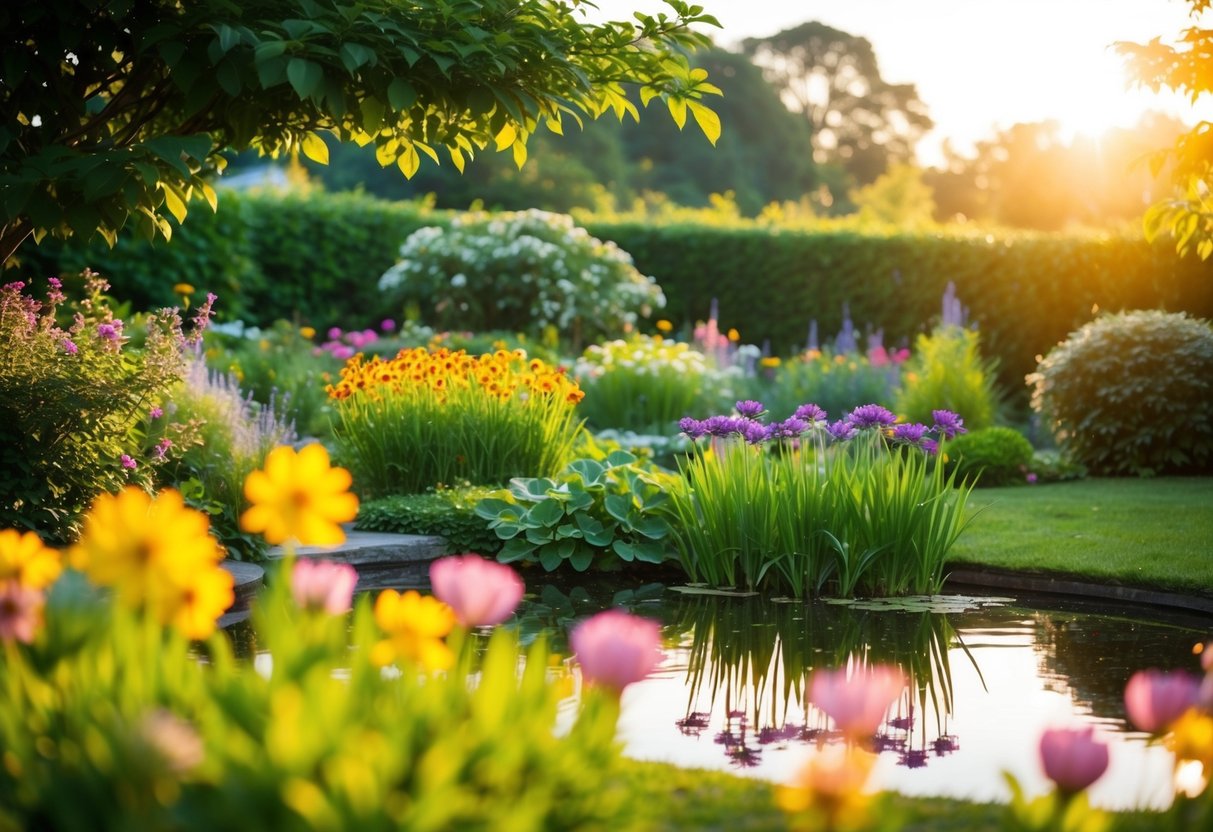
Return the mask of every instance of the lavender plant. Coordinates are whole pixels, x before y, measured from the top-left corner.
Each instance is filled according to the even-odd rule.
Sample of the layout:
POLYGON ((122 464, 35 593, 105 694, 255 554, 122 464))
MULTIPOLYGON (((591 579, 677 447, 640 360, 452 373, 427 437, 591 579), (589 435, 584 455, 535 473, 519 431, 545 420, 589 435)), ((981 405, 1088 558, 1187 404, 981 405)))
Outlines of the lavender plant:
POLYGON ((860 406, 833 423, 816 404, 803 404, 786 421, 763 423, 765 407, 757 401, 738 401, 735 415, 683 420, 679 426, 693 439, 711 438, 681 466, 683 481, 670 495, 680 561, 691 579, 716 585, 766 588, 803 597, 831 594, 892 595, 938 591, 945 556, 965 525, 965 505, 971 487, 933 462, 940 443, 964 431, 963 420, 951 411, 935 410, 932 424, 897 423, 894 414, 878 404, 860 406))
POLYGON ((23 281, 0 286, 0 470, 0 525, 35 530, 50 540, 67 541, 75 537, 79 517, 97 495, 131 484, 151 486, 154 465, 165 458, 167 449, 146 453, 141 426, 168 390, 184 376, 184 352, 198 339, 209 318, 213 295, 195 312, 193 333, 186 337, 178 309, 164 309, 145 317, 146 333, 136 333, 114 314, 105 295, 108 283, 87 270, 81 276, 82 300, 68 302, 61 279, 49 277, 43 301, 29 294, 23 281), (132 333, 142 336, 138 349, 130 344, 132 333))

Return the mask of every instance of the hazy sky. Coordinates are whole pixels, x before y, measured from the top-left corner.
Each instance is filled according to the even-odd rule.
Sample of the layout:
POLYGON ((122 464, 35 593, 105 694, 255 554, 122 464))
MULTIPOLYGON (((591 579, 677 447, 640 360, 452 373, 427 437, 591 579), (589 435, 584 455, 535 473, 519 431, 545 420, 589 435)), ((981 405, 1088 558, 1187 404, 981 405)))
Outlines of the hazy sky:
MULTIPOLYGON (((1131 126, 1144 109, 1161 109, 1193 122, 1195 113, 1180 96, 1155 96, 1147 91, 1127 89, 1122 63, 1109 45, 1119 40, 1145 42, 1158 35, 1168 42, 1191 23, 1184 0, 696 0, 720 20, 724 29, 711 31, 717 42, 730 47, 746 37, 762 37, 812 19, 868 39, 873 45, 886 81, 915 84, 937 126, 919 148, 925 162, 937 161, 939 144, 948 137, 963 151, 1001 126, 1053 118, 1062 121, 1064 131, 1094 133, 1107 126, 1131 126)), ((601 13, 622 20, 635 11, 669 10, 658 0, 599 0, 601 13)), ((1210 108, 1204 108, 1201 117, 1210 118, 1210 108)))

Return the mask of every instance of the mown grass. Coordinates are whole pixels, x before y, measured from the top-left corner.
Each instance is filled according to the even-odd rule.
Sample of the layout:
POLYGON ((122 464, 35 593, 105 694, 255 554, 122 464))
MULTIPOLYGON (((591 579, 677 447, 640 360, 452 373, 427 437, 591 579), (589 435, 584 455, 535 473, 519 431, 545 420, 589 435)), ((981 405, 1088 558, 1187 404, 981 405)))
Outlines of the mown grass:
POLYGON ((1213 596, 1213 478, 1160 478, 1152 479, 1092 479, 1052 484, 974 490, 968 504, 977 513, 950 553, 949 565, 981 566, 1023 572, 1057 574, 1103 582, 1187 592, 1213 596))

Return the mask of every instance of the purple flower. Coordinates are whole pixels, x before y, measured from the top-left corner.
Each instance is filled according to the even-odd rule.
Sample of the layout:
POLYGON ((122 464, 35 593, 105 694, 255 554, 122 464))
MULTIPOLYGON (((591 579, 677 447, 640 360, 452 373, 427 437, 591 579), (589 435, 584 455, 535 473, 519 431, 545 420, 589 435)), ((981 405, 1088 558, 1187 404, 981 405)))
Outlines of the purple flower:
POLYGON ((792 417, 804 420, 810 423, 825 422, 828 417, 826 411, 815 404, 809 403, 800 405, 794 412, 792 417))
POLYGON ((894 424, 896 417, 892 412, 882 406, 875 404, 868 404, 856 408, 844 418, 854 427, 860 429, 871 427, 883 428, 894 424))
POLYGON ((735 407, 737 412, 741 417, 748 418, 756 418, 765 412, 765 407, 761 402, 750 400, 737 401, 735 407))
POLYGON ((935 422, 934 429, 943 438, 950 439, 967 431, 963 424, 963 419, 957 414, 948 410, 932 410, 932 417, 935 422))
POLYGON ((163 415, 163 409, 158 406, 154 406, 149 410, 149 415, 150 419, 155 420, 161 418, 163 415))
POLYGON ((680 420, 678 424, 681 431, 693 440, 702 437, 706 432, 703 422, 690 417, 685 417, 680 420))
POLYGON ((126 454, 122 454, 120 458, 120 462, 123 468, 130 469, 132 470, 137 468, 137 463, 133 458, 126 454))
POLYGON ((73 341, 65 337, 61 342, 61 346, 65 352, 70 355, 76 355, 78 352, 78 347, 73 341))
POLYGON ((116 343, 120 337, 120 330, 111 323, 102 323, 97 326, 97 334, 100 339, 116 343))
POLYGON ((854 437, 858 432, 853 424, 845 420, 838 420, 828 426, 827 431, 835 440, 842 441, 846 441, 854 437))
POLYGON ((893 440, 895 441, 917 446, 921 443, 929 429, 926 425, 919 423, 908 423, 896 425, 893 430, 893 440))
POLYGON ((1029 484, 1033 484, 1037 483, 1038 479, 1038 474, 1030 472, 1026 474, 1025 480, 1029 484))
POLYGON ((158 442, 153 452, 154 455, 157 460, 165 460, 168 451, 172 446, 172 442, 169 438, 165 437, 158 442))
POLYGON ((929 438, 925 438, 921 441, 920 446, 924 451, 930 455, 935 455, 938 451, 938 442, 929 438))
POLYGON ((342 337, 343 331, 338 327, 331 327, 327 333, 327 337, 332 340, 338 340, 342 337))
POLYGON ((717 437, 725 437, 732 434, 741 432, 740 418, 728 416, 718 415, 710 417, 702 422, 702 426, 704 430, 705 434, 717 437))
POLYGON ((783 422, 773 423, 769 429, 770 438, 797 438, 802 434, 811 428, 811 424, 803 419, 793 415, 783 422))
POLYGON ((771 433, 768 427, 756 421, 747 419, 743 419, 740 428, 740 433, 749 444, 758 444, 766 440, 771 437, 771 433))
POLYGON ((61 280, 56 277, 48 277, 48 283, 52 289, 58 290, 62 288, 62 284, 61 280))
POLYGON ((380 329, 386 333, 394 331, 396 328, 396 323, 391 319, 384 319, 380 324, 380 329))

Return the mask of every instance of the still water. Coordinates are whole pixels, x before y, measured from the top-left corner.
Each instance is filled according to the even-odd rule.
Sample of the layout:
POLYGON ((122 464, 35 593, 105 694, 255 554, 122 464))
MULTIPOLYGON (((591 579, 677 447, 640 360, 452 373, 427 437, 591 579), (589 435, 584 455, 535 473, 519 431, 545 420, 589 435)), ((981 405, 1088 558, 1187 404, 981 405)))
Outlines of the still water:
POLYGON ((628 756, 785 782, 832 738, 828 719, 803 696, 813 668, 833 668, 857 661, 898 665, 911 682, 873 743, 879 754, 872 786, 912 795, 940 795, 987 802, 1010 798, 1002 773, 1011 772, 1031 795, 1049 789, 1036 757, 1039 734, 1048 727, 1090 725, 1110 747, 1110 770, 1090 791, 1092 802, 1106 808, 1165 807, 1172 795, 1170 754, 1126 723, 1122 693, 1132 673, 1148 667, 1200 669, 1192 648, 1209 637, 1206 618, 1162 618, 1157 610, 1086 606, 1044 598, 955 596, 889 604, 780 603, 762 599, 689 594, 656 585, 613 593, 599 585, 590 589, 544 586, 520 611, 518 623, 527 637, 546 632, 562 650, 562 634, 576 620, 612 603, 663 622, 666 657, 658 672, 625 692, 619 730, 628 756))

